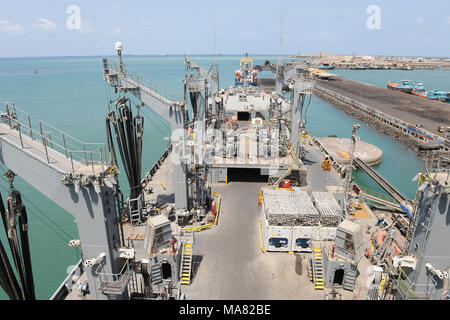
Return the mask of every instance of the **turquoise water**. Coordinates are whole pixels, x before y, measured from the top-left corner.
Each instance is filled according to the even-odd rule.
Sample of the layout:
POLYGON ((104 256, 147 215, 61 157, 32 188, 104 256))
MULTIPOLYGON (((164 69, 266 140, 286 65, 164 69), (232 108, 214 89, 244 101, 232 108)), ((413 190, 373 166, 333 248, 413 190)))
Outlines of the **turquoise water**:
MULTIPOLYGON (((105 142, 105 118, 107 111, 107 103, 111 93, 102 79, 102 57, 72 57, 70 58, 0 59, 0 101, 14 101, 17 106, 29 113, 34 120, 42 119, 85 142, 105 142)), ((66 275, 67 268, 79 260, 79 252, 67 246, 67 241, 78 237, 73 217, 68 213, 47 199, 18 177, 14 185, 26 196, 25 202, 29 212, 32 262, 36 284, 37 298, 48 299, 66 275), (65 231, 57 234, 45 224, 50 224, 44 214, 65 231)), ((409 197, 414 197, 415 183, 410 180, 422 167, 423 163, 413 153, 386 135, 381 134, 361 123, 359 134, 362 140, 375 144, 384 151, 384 161, 376 167, 380 172, 409 197)), ((184 76, 184 66, 183 57, 174 56, 162 57, 124 56, 127 70, 137 70, 153 83, 164 89, 169 97, 181 100, 183 96, 182 80, 184 76)), ((356 122, 343 112, 314 97, 309 108, 307 126, 311 134, 319 137, 333 134, 344 137, 350 137, 352 124, 356 122)), ((146 108, 142 111, 146 117, 144 139, 143 172, 147 172, 168 144, 163 138, 170 134, 169 127, 153 112, 146 108)), ((239 56, 218 56, 217 60, 219 67, 221 88, 233 85, 234 73, 239 64, 239 56)), ((380 72, 348 71, 347 77, 361 81, 372 82, 375 77, 383 86, 385 82, 395 79, 392 73, 384 75, 380 72)), ((383 192, 363 174, 356 171, 354 175, 359 184, 376 192, 383 192)), ((213 58, 209 56, 197 56, 190 59, 208 69, 213 58)), ((430 71, 422 74, 420 80, 425 82, 441 76, 441 71, 430 71)), ((273 62, 277 61, 276 57, 257 56, 254 64, 263 64, 267 59, 273 62)), ((7 185, 4 179, 0 179, 0 190, 5 201, 7 195, 7 185)), ((399 78, 412 78, 413 71, 397 71, 399 78)), ((126 179, 123 174, 120 178, 121 185, 126 189, 126 179)), ((6 295, 0 292, 0 299, 7 299, 6 295)), ((3 230, 0 234, 1 240, 5 243, 3 230)), ((450 87, 450 81, 446 80, 447 87, 450 87)))

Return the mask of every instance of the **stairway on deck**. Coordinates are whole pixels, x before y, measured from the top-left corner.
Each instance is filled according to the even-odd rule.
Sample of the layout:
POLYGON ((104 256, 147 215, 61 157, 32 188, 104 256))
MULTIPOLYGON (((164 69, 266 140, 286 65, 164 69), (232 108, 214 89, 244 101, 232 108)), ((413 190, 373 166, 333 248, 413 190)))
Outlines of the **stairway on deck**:
POLYGON ((324 269, 322 257, 322 252, 321 247, 314 247, 313 250, 312 266, 313 276, 314 286, 316 290, 323 290, 324 288, 324 284, 323 280, 324 276, 324 269))

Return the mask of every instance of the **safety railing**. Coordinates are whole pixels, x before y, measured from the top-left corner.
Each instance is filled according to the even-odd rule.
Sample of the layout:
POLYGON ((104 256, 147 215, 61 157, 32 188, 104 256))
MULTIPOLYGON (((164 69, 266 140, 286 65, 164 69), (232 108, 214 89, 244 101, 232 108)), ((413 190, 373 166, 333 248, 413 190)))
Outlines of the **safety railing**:
MULTIPOLYGON (((123 73, 126 78, 134 83, 134 85, 138 86, 147 93, 157 99, 166 104, 171 105, 180 100, 179 96, 168 92, 157 85, 156 82, 149 80, 145 78, 141 75, 127 67, 122 66, 123 73)), ((120 67, 117 61, 113 61, 107 60, 107 62, 104 66, 104 70, 108 70, 108 74, 119 74, 120 67)))
POLYGON ((99 290, 105 294, 112 294, 119 295, 123 293, 129 282, 131 277, 134 272, 134 260, 130 259, 127 259, 119 272, 117 274, 101 272, 103 265, 99 265, 95 271, 97 275, 100 282, 99 290))
POLYGON ((142 180, 141 183, 149 182, 156 173, 158 170, 162 165, 164 161, 168 156, 172 150, 173 146, 171 142, 161 156, 155 163, 142 180))
POLYGON ((436 300, 436 287, 437 283, 432 277, 428 277, 430 283, 421 284, 417 284, 411 281, 408 277, 403 269, 399 268, 398 272, 398 276, 394 282, 394 286, 397 290, 397 294, 398 298, 406 300, 436 300))
POLYGON ((70 164, 71 168, 65 168, 73 173, 75 172, 75 161, 92 168, 92 172, 95 172, 94 166, 99 165, 106 165, 108 158, 106 144, 102 143, 85 143, 43 121, 33 122, 29 114, 15 106, 14 103, 5 102, 0 104, 0 122, 6 123, 10 129, 17 131, 21 146, 24 150, 26 148, 24 136, 27 136, 34 141, 38 141, 42 143, 43 148, 45 155, 45 160, 48 164, 58 162, 49 152, 50 148, 64 155, 66 159, 70 160, 70 164))

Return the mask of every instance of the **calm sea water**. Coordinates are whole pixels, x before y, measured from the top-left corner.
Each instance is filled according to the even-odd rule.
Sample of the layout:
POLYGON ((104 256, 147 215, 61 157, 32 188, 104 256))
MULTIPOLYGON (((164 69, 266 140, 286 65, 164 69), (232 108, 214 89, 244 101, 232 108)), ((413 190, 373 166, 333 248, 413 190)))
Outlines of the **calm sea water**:
MULTIPOLYGON (((106 142, 105 120, 109 98, 114 97, 102 79, 102 57, 72 57, 59 58, 0 59, 0 101, 14 101, 17 106, 29 113, 34 120, 42 119, 85 142, 106 142)), ((38 299, 48 299, 67 274, 67 269, 79 260, 79 253, 67 245, 68 240, 78 238, 76 227, 73 217, 67 212, 47 199, 17 176, 15 183, 16 188, 25 194, 30 223, 31 252, 38 299), (53 221, 61 230, 54 231, 55 227, 49 220, 53 221)), ((388 136, 381 134, 361 123, 359 134, 362 140, 375 144, 384 151, 384 159, 376 168, 396 186, 410 198, 414 196, 416 184, 410 180, 424 166, 415 154, 388 136)), ((164 89, 166 96, 182 100, 183 94, 182 80, 184 75, 184 66, 183 57, 159 57, 127 56, 124 59, 128 70, 137 70, 154 85, 164 89)), ((351 128, 355 120, 341 111, 313 96, 309 107, 307 128, 317 137, 332 135, 351 137, 351 128)), ((383 86, 389 80, 409 78, 413 80, 420 80, 443 89, 450 89, 450 78, 441 71, 340 71, 348 78, 383 86)), ((169 127, 152 111, 144 109, 145 125, 143 163, 143 172, 147 172, 168 144, 164 139, 170 132, 169 127)), ((234 79, 234 72, 238 67, 240 56, 218 56, 217 60, 219 67, 221 88, 232 86, 234 79)), ((375 194, 383 191, 362 173, 354 172, 355 179, 365 189, 372 190, 375 194)), ((213 58, 209 56, 190 57, 205 68, 209 68, 213 58)), ((5 201, 9 187, 4 179, 0 179, 0 191, 5 201)), ((259 56, 254 58, 256 64, 263 64, 266 60, 277 61, 276 57, 259 56)), ((121 185, 126 189, 126 178, 122 174, 121 185)), ((5 245, 5 235, 1 229, 0 237, 5 245)), ((0 299, 7 299, 6 295, 0 290, 0 299)), ((1 168, 0 175, 4 172, 5 168, 1 168)))

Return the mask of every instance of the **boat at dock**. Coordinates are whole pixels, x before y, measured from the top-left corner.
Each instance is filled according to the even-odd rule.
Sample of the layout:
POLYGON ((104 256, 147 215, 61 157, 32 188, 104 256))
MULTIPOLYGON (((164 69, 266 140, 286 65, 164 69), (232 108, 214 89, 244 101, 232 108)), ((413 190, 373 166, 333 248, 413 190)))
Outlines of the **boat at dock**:
POLYGON ((386 84, 387 88, 392 90, 397 91, 408 93, 412 93, 415 87, 415 83, 409 80, 402 80, 398 82, 393 82, 391 81, 386 84))
POLYGON ((450 94, 447 92, 442 91, 444 90, 426 90, 422 82, 417 82, 414 87, 414 88, 411 93, 414 95, 424 98, 428 99, 442 102, 446 102, 450 101, 450 94))
POLYGON ((449 102, 450 100, 450 94, 447 92, 442 91, 444 90, 432 90, 426 91, 424 88, 423 90, 419 89, 415 89, 412 91, 412 95, 413 94, 420 97, 432 100, 443 102, 449 102))

